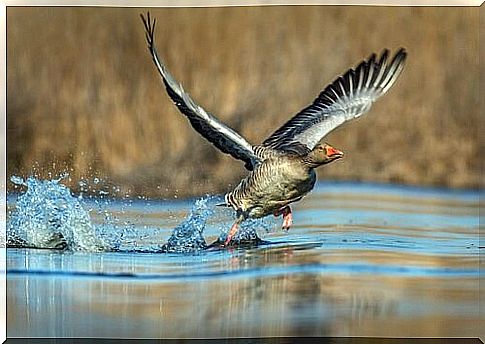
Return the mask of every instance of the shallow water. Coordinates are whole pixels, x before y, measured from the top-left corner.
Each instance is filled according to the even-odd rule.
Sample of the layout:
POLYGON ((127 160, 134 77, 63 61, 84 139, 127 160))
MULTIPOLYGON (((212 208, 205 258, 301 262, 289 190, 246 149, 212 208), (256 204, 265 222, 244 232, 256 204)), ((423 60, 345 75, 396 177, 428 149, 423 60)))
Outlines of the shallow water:
MULTIPOLYGON (((243 247, 204 249, 205 245, 217 240, 231 225, 232 211, 214 206, 216 199, 173 201, 82 199, 76 198, 89 217, 80 219, 89 223, 95 238, 101 240, 103 249, 87 249, 80 239, 70 239, 68 251, 26 248, 7 248, 7 330, 9 336, 126 337, 222 337, 320 335, 327 336, 479 336, 479 192, 349 183, 319 183, 314 191, 293 208, 295 225, 287 232, 280 230, 281 219, 269 218, 251 223, 242 232, 255 231, 265 241, 261 244, 243 247), (160 253, 173 233, 178 227, 178 237, 191 239, 169 246, 188 253, 160 253)), ((63 223, 55 226, 67 236, 77 238, 76 231, 63 223)), ((9 195, 8 206, 13 209, 19 196, 9 195)), ((77 218, 66 210, 64 204, 62 220, 77 218)), ((48 221, 39 215, 33 226, 48 221)))

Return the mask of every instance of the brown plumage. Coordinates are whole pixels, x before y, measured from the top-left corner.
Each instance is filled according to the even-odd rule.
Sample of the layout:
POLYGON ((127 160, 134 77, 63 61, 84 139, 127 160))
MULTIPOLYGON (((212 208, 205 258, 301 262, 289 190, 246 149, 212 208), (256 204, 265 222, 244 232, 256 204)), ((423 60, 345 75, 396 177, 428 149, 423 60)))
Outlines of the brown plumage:
POLYGON ((276 216, 283 215, 283 228, 289 228, 292 223, 292 214, 289 204, 299 200, 313 189, 316 179, 315 168, 343 157, 343 153, 327 144, 319 143, 329 132, 342 124, 367 112, 374 101, 387 92, 395 82, 402 71, 407 54, 402 48, 388 61, 389 50, 384 50, 377 62, 375 54, 338 78, 321 92, 314 102, 302 110, 276 131, 260 145, 252 145, 236 132, 222 123, 195 103, 168 71, 161 61, 154 45, 155 20, 151 21, 149 13, 146 19, 141 15, 145 28, 149 51, 166 87, 167 92, 181 112, 187 117, 194 129, 223 152, 245 162, 245 166, 250 172, 232 191, 225 195, 226 205, 233 207, 237 214, 237 219, 228 234, 225 244, 229 243, 236 232, 240 223, 249 217, 258 218, 272 214, 276 216))
POLYGON ((305 156, 301 156, 294 154, 289 154, 274 150, 266 151, 266 156, 235 188, 225 196, 226 203, 236 210, 240 210, 244 213, 244 217, 253 217, 258 218, 271 214, 300 199, 312 189, 316 180, 315 168, 341 157, 343 153, 335 151, 328 157, 327 152, 331 147, 327 145, 318 145, 315 149, 305 156))

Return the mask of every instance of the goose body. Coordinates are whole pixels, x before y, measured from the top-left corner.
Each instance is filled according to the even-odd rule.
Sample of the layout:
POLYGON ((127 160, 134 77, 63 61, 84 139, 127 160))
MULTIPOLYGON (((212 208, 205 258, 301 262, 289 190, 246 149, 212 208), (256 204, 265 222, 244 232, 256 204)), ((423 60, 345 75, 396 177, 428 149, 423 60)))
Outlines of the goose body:
POLYGON ((259 164, 236 186, 234 190, 225 195, 226 204, 232 206, 236 211, 240 210, 245 217, 259 218, 272 214, 285 207, 291 203, 299 200, 305 195, 312 190, 316 181, 316 174, 314 169, 302 163, 300 157, 293 155, 279 154, 276 154, 264 160, 259 164))
POLYGON ((237 219, 228 234, 225 244, 230 242, 237 230, 240 223, 249 217, 258 218, 272 214, 276 216, 283 215, 283 228, 288 229, 292 223, 291 203, 298 201, 312 190, 316 181, 315 168, 343 157, 342 152, 325 143, 319 143, 327 134, 337 127, 368 112, 373 102, 386 93, 395 82, 402 71, 407 54, 403 48, 399 49, 392 59, 388 61, 389 51, 385 49, 377 61, 376 54, 372 54, 367 60, 363 61, 354 69, 349 70, 324 89, 313 102, 294 116, 277 130, 260 145, 252 145, 239 134, 195 103, 168 71, 159 57, 154 44, 155 20, 151 20, 148 12, 147 18, 141 15, 145 29, 149 52, 166 88, 167 92, 181 113, 185 115, 195 130, 220 150, 244 162, 249 174, 230 192, 225 195, 225 203, 236 211, 237 219))

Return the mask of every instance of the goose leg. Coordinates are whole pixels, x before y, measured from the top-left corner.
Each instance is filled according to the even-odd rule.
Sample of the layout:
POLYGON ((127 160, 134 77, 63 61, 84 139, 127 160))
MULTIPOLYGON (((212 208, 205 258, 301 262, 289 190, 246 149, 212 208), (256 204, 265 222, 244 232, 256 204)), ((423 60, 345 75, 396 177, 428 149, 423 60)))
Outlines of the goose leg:
POLYGON ((273 216, 275 217, 279 217, 280 215, 284 214, 286 208, 290 207, 288 206, 284 206, 286 207, 283 207, 273 212, 273 216))
POLYGON ((283 223, 282 228, 286 230, 289 230, 293 223, 292 212, 290 206, 286 206, 286 207, 282 209, 283 219, 283 223))
POLYGON ((292 212, 290 206, 286 206, 274 212, 273 215, 276 217, 283 215, 283 220, 282 229, 289 230, 289 229, 293 223, 292 216, 292 212))
POLYGON ((238 229, 240 224, 244 219, 245 218, 243 214, 239 214, 237 219, 233 225, 232 226, 230 230, 224 243, 224 246, 227 246, 230 242, 236 233, 238 229))

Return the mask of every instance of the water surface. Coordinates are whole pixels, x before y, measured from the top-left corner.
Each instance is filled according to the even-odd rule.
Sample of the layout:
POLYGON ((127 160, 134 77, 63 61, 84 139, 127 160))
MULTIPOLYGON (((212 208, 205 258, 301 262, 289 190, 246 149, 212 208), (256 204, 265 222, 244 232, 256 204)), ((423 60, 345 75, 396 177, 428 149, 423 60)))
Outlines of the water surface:
MULTIPOLYGON (((44 199, 35 222, 29 221, 29 230, 45 230, 53 226, 70 238, 68 250, 7 248, 8 291, 7 323, 9 336, 126 337, 221 337, 318 335, 329 336, 477 336, 479 332, 479 287, 478 192, 349 183, 320 183, 312 193, 294 207, 294 226, 287 232, 280 229, 282 218, 251 222, 241 232, 256 233, 264 242, 253 246, 205 249, 206 245, 222 237, 233 221, 232 211, 214 206, 218 199, 157 201, 147 200, 109 200, 99 197, 90 199, 75 197, 77 201, 68 200, 51 209, 44 199), (174 232, 178 233, 174 252, 163 253, 163 244, 175 237, 174 232), (52 209, 62 208, 61 214, 52 219, 52 209), (45 216, 44 208, 50 208, 49 217, 45 216)), ((8 205, 13 210, 19 195, 10 195, 8 205)), ((25 222, 14 224, 25 227, 25 222)))

